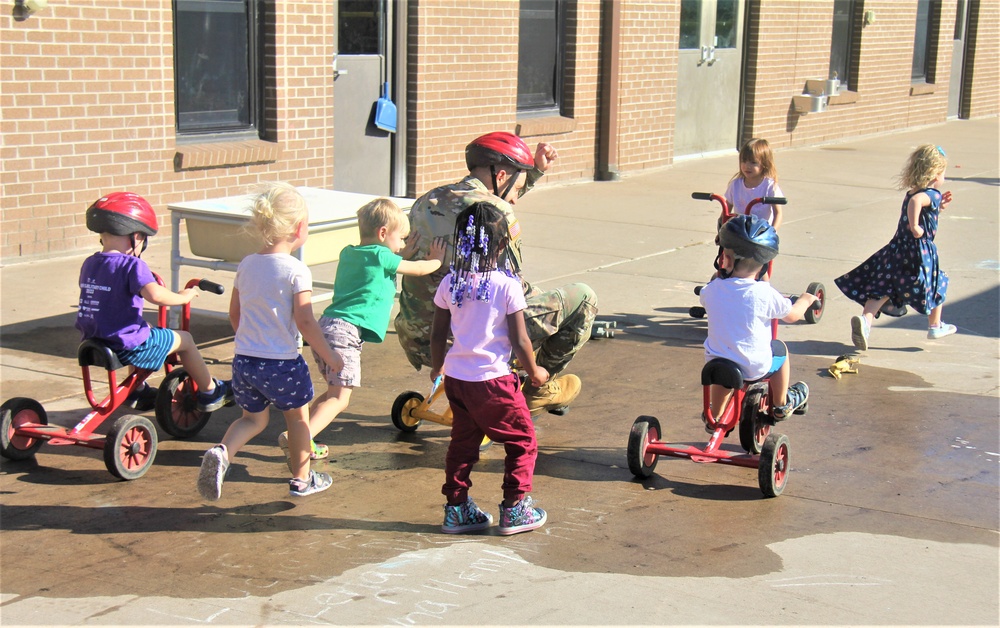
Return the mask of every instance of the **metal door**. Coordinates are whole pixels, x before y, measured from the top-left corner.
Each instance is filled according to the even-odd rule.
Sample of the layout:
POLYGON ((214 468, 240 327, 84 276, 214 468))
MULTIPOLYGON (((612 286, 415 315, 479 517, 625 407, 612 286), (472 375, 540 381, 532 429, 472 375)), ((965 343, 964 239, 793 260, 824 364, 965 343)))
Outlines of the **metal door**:
POLYGON ((391 82, 392 38, 386 35, 392 22, 392 3, 385 0, 338 0, 337 5, 337 54, 334 61, 334 167, 333 185, 336 190, 389 196, 391 192, 392 162, 392 133, 377 128, 374 123, 375 108, 384 82, 391 82))
POLYGON ((947 114, 948 118, 956 118, 961 116, 961 97, 964 81, 964 76, 966 41, 966 37, 968 22, 968 0, 957 0, 956 18, 954 30, 953 48, 947 114))
POLYGON ((734 149, 738 142, 741 93, 744 4, 741 0, 682 0, 678 65, 676 124, 674 135, 674 157, 694 156, 734 149))

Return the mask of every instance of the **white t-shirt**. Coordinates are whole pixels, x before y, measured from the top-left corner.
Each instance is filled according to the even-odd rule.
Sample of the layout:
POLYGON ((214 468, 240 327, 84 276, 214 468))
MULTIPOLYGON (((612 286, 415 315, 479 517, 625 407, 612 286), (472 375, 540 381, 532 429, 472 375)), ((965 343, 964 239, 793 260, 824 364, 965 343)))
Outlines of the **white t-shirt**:
POLYGON ((706 361, 716 357, 726 358, 736 363, 746 380, 755 380, 761 378, 769 372, 772 363, 771 338, 771 321, 788 315, 792 307, 791 301, 774 289, 770 283, 748 278, 714 279, 700 291, 700 301, 706 311, 708 319, 708 336, 705 342, 706 361))
MULTIPOLYGON (((735 179, 730 182, 725 193, 725 197, 730 207, 730 211, 737 214, 744 214, 749 203, 756 198, 769 197, 784 197, 783 193, 774 180, 768 177, 764 177, 763 181, 757 186, 753 188, 746 187, 744 180, 740 178, 735 179)), ((774 214, 774 205, 759 203, 752 208, 751 213, 773 224, 774 214)))
MULTIPOLYGON (((506 317, 510 314, 525 309, 526 303, 520 281, 499 271, 489 273, 489 302, 484 302, 468 296, 464 299, 460 308, 451 303, 450 289, 452 274, 446 275, 439 285, 434 298, 435 305, 451 312, 451 330, 455 341, 445 357, 444 373, 449 377, 465 381, 485 381, 509 374, 512 349, 506 317)), ((474 293, 479 284, 479 274, 472 274, 467 278, 472 284, 474 293)))
POLYGON ((293 314, 294 295, 300 292, 312 290, 311 272, 304 263, 288 254, 250 254, 239 263, 233 287, 239 291, 240 309, 239 326, 235 335, 235 353, 239 355, 273 359, 294 359, 299 355, 297 338, 298 331, 293 314))

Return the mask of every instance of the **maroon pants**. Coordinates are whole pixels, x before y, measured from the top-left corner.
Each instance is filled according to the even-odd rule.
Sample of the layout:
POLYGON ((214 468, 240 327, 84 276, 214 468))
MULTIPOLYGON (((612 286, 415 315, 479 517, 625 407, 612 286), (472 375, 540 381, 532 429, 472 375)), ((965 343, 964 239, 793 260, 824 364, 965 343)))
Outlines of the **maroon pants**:
POLYGON ((532 490, 532 480, 537 451, 534 427, 516 375, 509 375, 481 382, 469 382, 446 377, 444 384, 453 414, 451 438, 445 461, 446 480, 441 491, 451 505, 465 502, 472 483, 470 477, 473 465, 479 460, 479 448, 484 435, 497 443, 502 443, 506 453, 502 488, 505 499, 516 501, 532 490))

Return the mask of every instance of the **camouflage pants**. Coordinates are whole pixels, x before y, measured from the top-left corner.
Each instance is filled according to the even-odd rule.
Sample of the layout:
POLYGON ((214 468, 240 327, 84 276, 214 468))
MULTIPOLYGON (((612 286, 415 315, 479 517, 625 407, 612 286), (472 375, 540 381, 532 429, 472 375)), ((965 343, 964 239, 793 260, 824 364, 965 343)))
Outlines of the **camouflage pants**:
MULTIPOLYGON (((590 338, 591 328, 597 313, 597 299, 593 290, 584 283, 575 283, 549 291, 535 291, 526 296, 527 306, 524 313, 527 332, 537 353, 536 358, 538 364, 554 375, 564 370, 575 354, 590 338)), ((411 364, 418 370, 423 366, 431 366, 429 324, 412 324, 397 317, 395 323, 398 339, 411 364)))

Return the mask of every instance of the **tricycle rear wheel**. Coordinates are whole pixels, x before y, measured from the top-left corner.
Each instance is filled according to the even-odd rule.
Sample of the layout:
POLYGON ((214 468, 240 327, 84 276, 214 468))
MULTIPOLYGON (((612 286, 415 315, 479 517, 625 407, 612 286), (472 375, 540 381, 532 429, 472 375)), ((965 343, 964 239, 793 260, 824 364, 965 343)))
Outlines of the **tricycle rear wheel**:
POLYGON ((662 432, 657 418, 650 416, 640 416, 634 422, 630 432, 627 450, 627 458, 629 470, 638 478, 648 478, 653 474, 658 460, 658 455, 647 450, 651 441, 658 441, 662 432))
POLYGON ((11 460, 24 460, 32 458, 39 447, 43 444, 44 440, 33 437, 16 435, 16 430, 19 426, 29 423, 48 425, 47 414, 41 404, 33 399, 20 397, 16 397, 4 402, 0 408, 2 419, 0 423, 0 453, 4 457, 11 460))
POLYGON ((412 416, 412 411, 418 407, 423 403, 424 399, 423 395, 414 391, 407 391, 397 396, 391 410, 391 419, 394 425, 401 431, 409 433, 416 431, 422 421, 419 418, 412 416))
POLYGON ((116 420, 107 435, 104 448, 104 458, 107 469, 112 475, 125 480, 133 480, 143 476, 152 464, 156 454, 158 442, 156 429, 151 421, 145 417, 137 415, 125 415, 116 420))
POLYGON ((823 284, 819 282, 813 282, 808 285, 806 292, 817 297, 817 301, 809 308, 805 311, 804 318, 808 324, 813 324, 818 323, 822 318, 825 307, 825 288, 823 284))

